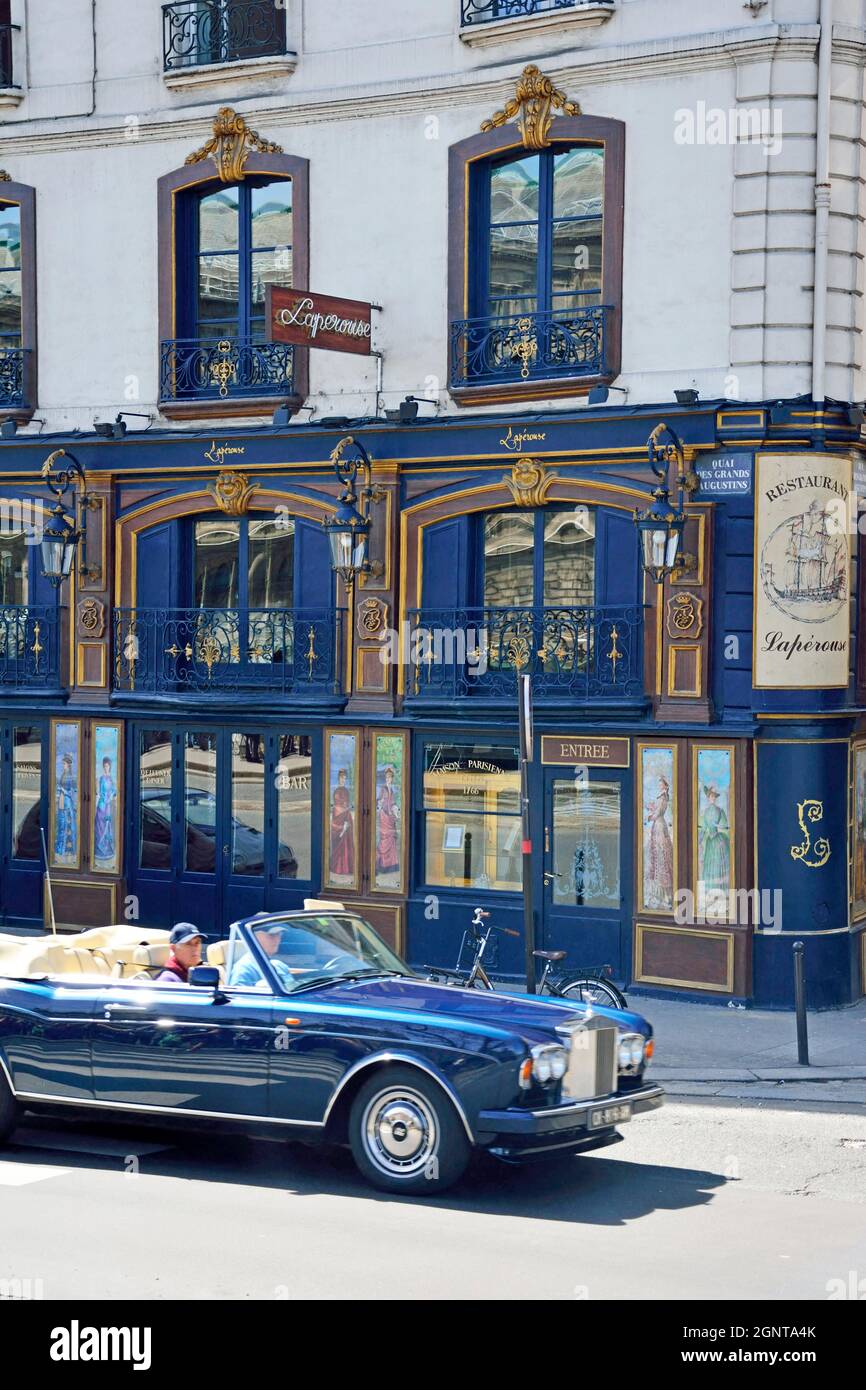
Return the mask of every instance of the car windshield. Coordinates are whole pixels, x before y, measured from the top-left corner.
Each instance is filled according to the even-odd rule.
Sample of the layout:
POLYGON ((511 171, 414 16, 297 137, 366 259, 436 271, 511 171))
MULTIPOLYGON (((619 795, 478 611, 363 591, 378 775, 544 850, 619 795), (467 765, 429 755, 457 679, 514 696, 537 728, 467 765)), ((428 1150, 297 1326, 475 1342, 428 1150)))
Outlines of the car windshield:
MULTIPOLYGON (((319 914, 312 916, 249 923, 247 931, 255 934, 281 985, 288 993, 325 985, 340 979, 365 978, 387 975, 409 976, 412 972, 363 919, 349 914, 319 914)), ((229 984, 260 988, 261 973, 248 948, 240 929, 234 928, 229 954, 229 984)))

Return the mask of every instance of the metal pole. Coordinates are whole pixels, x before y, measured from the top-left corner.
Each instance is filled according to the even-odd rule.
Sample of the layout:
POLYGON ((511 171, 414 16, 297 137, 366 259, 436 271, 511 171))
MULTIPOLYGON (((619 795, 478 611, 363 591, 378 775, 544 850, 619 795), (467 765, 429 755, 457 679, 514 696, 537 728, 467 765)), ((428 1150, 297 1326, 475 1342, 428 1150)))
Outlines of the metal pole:
POLYGON ((522 879, 524 911, 525 967, 527 993, 536 994, 535 959, 533 953, 535 949, 535 933, 532 872, 533 868, 530 809, 529 776, 533 755, 532 709, 531 684, 529 675, 520 675, 518 684, 519 694, 520 791, 521 795, 522 843, 522 879))
POLYGON ((50 922, 52 934, 57 936, 53 894, 49 864, 44 828, 40 826, 40 832, 45 868, 44 878, 47 900, 50 911, 50 922))
POLYGON ((793 944, 795 984, 795 999, 797 1026, 798 1063, 805 1066, 809 1066, 808 1031, 806 1005, 805 962, 805 949, 803 941, 797 941, 793 944))

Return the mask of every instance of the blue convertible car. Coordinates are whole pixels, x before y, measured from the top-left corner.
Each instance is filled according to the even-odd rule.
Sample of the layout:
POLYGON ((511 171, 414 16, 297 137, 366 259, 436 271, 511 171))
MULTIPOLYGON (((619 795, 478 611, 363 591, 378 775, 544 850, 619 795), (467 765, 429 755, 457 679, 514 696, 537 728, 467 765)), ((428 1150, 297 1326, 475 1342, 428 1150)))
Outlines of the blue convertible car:
POLYGON ((638 1015, 558 1000, 468 990, 421 980, 357 914, 334 909, 255 918, 233 926, 229 939, 208 948, 208 963, 191 970, 189 984, 154 982, 167 951, 166 934, 121 927, 66 938, 0 939, 0 1141, 11 1134, 24 1109, 152 1116, 199 1124, 206 1121, 350 1147, 360 1170, 371 1183, 390 1192, 434 1193, 457 1181, 477 1148, 508 1160, 595 1149, 619 1140, 616 1126, 663 1103, 662 1089, 644 1080, 652 1047, 650 1026, 638 1015))

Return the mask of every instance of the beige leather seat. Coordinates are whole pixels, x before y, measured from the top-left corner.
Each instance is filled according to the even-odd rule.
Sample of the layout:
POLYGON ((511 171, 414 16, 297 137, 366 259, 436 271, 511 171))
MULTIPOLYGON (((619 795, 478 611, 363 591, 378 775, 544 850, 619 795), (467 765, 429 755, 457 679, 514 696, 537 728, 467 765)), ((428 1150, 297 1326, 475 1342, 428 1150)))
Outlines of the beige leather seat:
POLYGON ((226 973, 227 955, 229 944, 228 939, 206 946, 206 960, 209 965, 217 967, 219 971, 220 983, 224 986, 226 982, 226 973))
POLYGON ((304 900, 304 910, 311 911, 319 911, 323 910, 338 911, 346 911, 345 905, 341 902, 311 898, 304 900))

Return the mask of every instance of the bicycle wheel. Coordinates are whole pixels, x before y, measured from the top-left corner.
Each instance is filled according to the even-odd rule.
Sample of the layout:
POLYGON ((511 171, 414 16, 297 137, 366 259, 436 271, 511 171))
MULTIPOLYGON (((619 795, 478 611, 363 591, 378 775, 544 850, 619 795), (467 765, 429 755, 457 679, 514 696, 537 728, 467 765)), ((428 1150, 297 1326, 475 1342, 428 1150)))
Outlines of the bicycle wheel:
POLYGON ((613 985, 594 977, 576 977, 560 987, 558 992, 564 997, 576 998, 585 1003, 627 1010, 628 1005, 625 996, 613 985))

